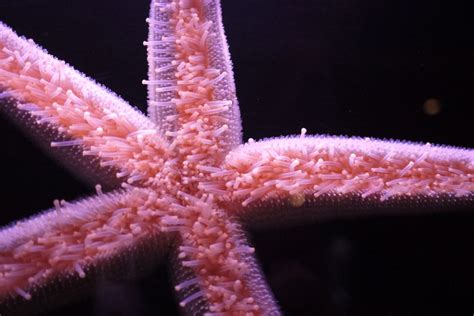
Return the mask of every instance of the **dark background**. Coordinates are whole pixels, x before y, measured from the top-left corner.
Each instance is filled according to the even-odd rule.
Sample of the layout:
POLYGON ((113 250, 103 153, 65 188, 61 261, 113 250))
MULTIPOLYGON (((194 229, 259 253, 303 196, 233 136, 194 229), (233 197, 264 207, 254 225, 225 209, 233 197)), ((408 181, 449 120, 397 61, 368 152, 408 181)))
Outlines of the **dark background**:
MULTIPOLYGON (((232 57, 243 121, 244 139, 298 134, 303 126, 312 134, 352 135, 399 139, 474 147, 471 110, 474 98, 474 21, 467 1, 339 0, 273 0, 223 1, 224 21, 232 57), (440 105, 439 114, 428 115, 422 105, 434 97, 440 105)), ((288 229, 258 232, 251 235, 269 282, 285 313, 291 315, 470 315, 474 312, 474 213, 453 211, 443 214, 332 221, 288 229)), ((0 19, 21 34, 33 39, 51 53, 108 87, 144 111, 146 107, 146 91, 140 82, 147 74, 145 48, 141 45, 147 34, 146 18, 150 1, 100 0, 63 1, 51 0, 0 0, 0 19)), ((55 198, 70 200, 93 193, 39 150, 8 121, 0 117, 2 178, 0 221, 1 225, 51 207, 55 198)), ((77 315, 170 315, 178 313, 164 265, 154 274, 138 281, 97 287, 91 298, 54 310, 51 315, 65 313, 77 315)))

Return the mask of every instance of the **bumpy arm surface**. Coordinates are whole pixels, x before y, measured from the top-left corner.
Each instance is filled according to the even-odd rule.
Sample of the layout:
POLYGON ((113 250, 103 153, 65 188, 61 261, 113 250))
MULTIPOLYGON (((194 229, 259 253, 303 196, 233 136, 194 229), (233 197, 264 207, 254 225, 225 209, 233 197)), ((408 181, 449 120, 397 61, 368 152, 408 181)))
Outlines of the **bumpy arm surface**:
POLYGON ((268 140, 244 145, 229 153, 221 169, 211 170, 211 177, 217 180, 202 185, 209 191, 221 196, 222 200, 234 206, 245 217, 252 218, 261 216, 279 218, 277 214, 284 209, 288 209, 288 218, 299 219, 294 210, 315 210, 306 216, 332 216, 347 214, 370 213, 371 209, 386 209, 388 214, 398 211, 415 212, 446 209, 453 206, 472 207, 474 196, 474 150, 432 145, 370 139, 301 135, 303 136, 268 140))
POLYGON ((159 158, 164 154, 165 142, 157 135, 155 125, 140 113, 114 94, 64 63, 51 56, 32 42, 16 35, 10 28, 0 23, 0 104, 2 112, 5 112, 34 136, 45 146, 50 145, 52 153, 65 160, 66 165, 72 166, 73 172, 83 178, 87 178, 109 187, 117 187, 117 178, 132 183, 138 181, 145 181, 152 177, 161 166, 159 158), (89 161, 82 156, 90 156, 89 161))
POLYGON ((17 314, 21 311, 29 312, 63 303, 67 300, 76 299, 78 294, 90 288, 98 277, 124 278, 132 260, 137 260, 133 265, 144 271, 154 266, 167 251, 169 242, 164 234, 160 234, 161 218, 168 202, 147 189, 133 189, 126 191, 119 191, 107 194, 98 193, 98 196, 70 203, 55 201, 55 208, 26 220, 20 221, 0 230, 0 276, 0 311, 17 314))

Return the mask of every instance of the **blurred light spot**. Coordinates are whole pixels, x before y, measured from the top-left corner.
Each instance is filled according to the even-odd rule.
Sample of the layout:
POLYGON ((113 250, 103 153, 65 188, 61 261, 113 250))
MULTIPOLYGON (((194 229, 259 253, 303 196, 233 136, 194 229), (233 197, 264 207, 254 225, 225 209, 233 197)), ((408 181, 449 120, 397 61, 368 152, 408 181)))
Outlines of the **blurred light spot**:
POLYGON ((425 101, 423 105, 423 110, 425 114, 430 115, 438 115, 441 110, 441 101, 435 98, 430 98, 425 101))
POLYGON ((305 201, 305 195, 303 194, 291 194, 289 198, 290 204, 294 207, 299 207, 303 205, 305 201))

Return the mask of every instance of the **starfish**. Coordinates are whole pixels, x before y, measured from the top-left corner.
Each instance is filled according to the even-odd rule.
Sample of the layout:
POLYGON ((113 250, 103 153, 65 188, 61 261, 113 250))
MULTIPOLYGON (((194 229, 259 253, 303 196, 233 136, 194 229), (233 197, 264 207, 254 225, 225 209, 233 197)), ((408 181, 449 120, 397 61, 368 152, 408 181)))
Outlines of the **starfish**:
POLYGON ((124 254, 145 256, 151 249, 157 257, 165 252, 170 244, 176 243, 176 288, 182 305, 188 312, 278 314, 278 308, 262 278, 239 222, 249 225, 271 224, 332 215, 335 205, 341 214, 374 207, 390 210, 460 206, 472 206, 473 179, 473 152, 462 149, 354 138, 307 136, 305 130, 297 137, 269 140, 240 145, 240 122, 231 69, 217 2, 181 1, 167 3, 153 2, 150 19, 150 37, 146 44, 149 50, 150 76, 144 83, 148 85, 150 120, 131 109, 125 102, 15 34, 5 26, 1 26, 0 41, 2 47, 0 78, 3 102, 2 109, 53 147, 53 152, 72 164, 72 169, 90 183, 97 184, 97 196, 73 203, 55 201, 55 209, 34 218, 14 224, 1 232, 1 291, 7 305, 23 300, 33 301, 43 294, 53 293, 52 284, 69 279, 75 282, 87 281, 112 264, 120 264, 124 254), (102 187, 113 192, 103 194, 102 187))

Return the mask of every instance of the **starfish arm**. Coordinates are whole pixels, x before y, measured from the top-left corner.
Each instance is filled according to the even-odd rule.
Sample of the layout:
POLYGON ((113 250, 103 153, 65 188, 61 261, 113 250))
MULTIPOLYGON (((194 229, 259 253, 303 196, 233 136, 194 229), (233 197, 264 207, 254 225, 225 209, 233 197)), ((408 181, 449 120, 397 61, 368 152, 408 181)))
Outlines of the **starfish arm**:
POLYGON ((49 55, 30 40, 18 37, 11 29, 0 23, 0 109, 16 120, 34 135, 44 144, 49 142, 51 146, 56 148, 56 156, 65 156, 66 165, 75 160, 74 167, 80 166, 84 169, 71 168, 79 175, 85 174, 97 181, 111 187, 117 186, 115 173, 129 182, 144 181, 154 175, 161 165, 165 142, 156 132, 156 127, 149 120, 118 97, 62 62, 49 55), (92 157, 83 159, 83 155, 92 157))
POLYGON ((191 138, 194 133, 199 133, 198 141, 204 145, 214 143, 220 150, 227 151, 241 143, 241 127, 240 114, 236 95, 231 61, 222 22, 220 2, 216 0, 208 1, 164 1, 152 0, 149 22, 149 37, 145 44, 148 48, 149 78, 143 82, 148 85, 149 107, 150 116, 167 136, 174 138, 178 136, 191 138), (219 138, 217 143, 213 138, 219 138))
MULTIPOLYGON (((250 247, 246 237, 238 222, 224 210, 206 199, 199 199, 182 193, 183 198, 189 203, 188 208, 180 207, 180 212, 184 217, 173 216, 163 221, 175 225, 174 229, 179 229, 181 237, 175 248, 173 267, 173 273, 176 284, 175 288, 180 302, 186 313, 192 315, 200 314, 211 315, 220 315, 220 313, 228 313, 234 315, 249 313, 253 315, 279 315, 279 309, 271 292, 266 283, 254 256, 254 248, 250 247)), ((164 226, 169 230, 174 227, 164 226)))
POLYGON ((228 152, 241 143, 240 115, 237 103, 230 59, 222 25, 220 4, 218 0, 204 1, 154 1, 151 6, 149 39, 144 43, 148 47, 149 79, 143 82, 149 86, 149 114, 171 142, 168 150, 177 172, 164 180, 165 185, 179 201, 171 206, 172 212, 163 220, 170 225, 162 228, 166 231, 179 231, 183 241, 178 247, 178 264, 185 272, 179 273, 177 289, 182 300, 180 305, 191 313, 207 311, 211 315, 223 313, 241 314, 254 312, 258 314, 277 313, 278 309, 251 254, 254 250, 247 245, 236 222, 213 203, 214 195, 202 190, 202 185, 210 181, 207 173, 220 165, 228 152))
POLYGON ((79 289, 86 290, 87 285, 92 286, 96 276, 125 276, 130 258, 135 258, 142 273, 152 268, 168 249, 168 239, 165 234, 160 233, 160 219, 169 200, 159 198, 155 193, 146 189, 133 189, 105 194, 71 203, 65 202, 55 202, 56 207, 28 220, 21 221, 0 231, 0 276, 0 292, 1 310, 12 312, 18 309, 35 308, 55 303, 55 298, 66 296, 68 291, 77 293, 79 289))
POLYGON ((301 220, 301 215, 306 213, 306 217, 320 217, 363 214, 385 209, 381 214, 397 212, 414 212, 439 210, 457 206, 461 209, 470 208, 474 205, 474 151, 443 146, 416 144, 405 142, 369 139, 320 136, 309 137, 302 135, 298 137, 274 139, 243 145, 228 154, 222 168, 211 173, 215 181, 203 185, 203 189, 215 194, 222 192, 221 200, 237 209, 246 222, 261 218, 264 222, 273 217, 273 221, 291 218, 301 220))

